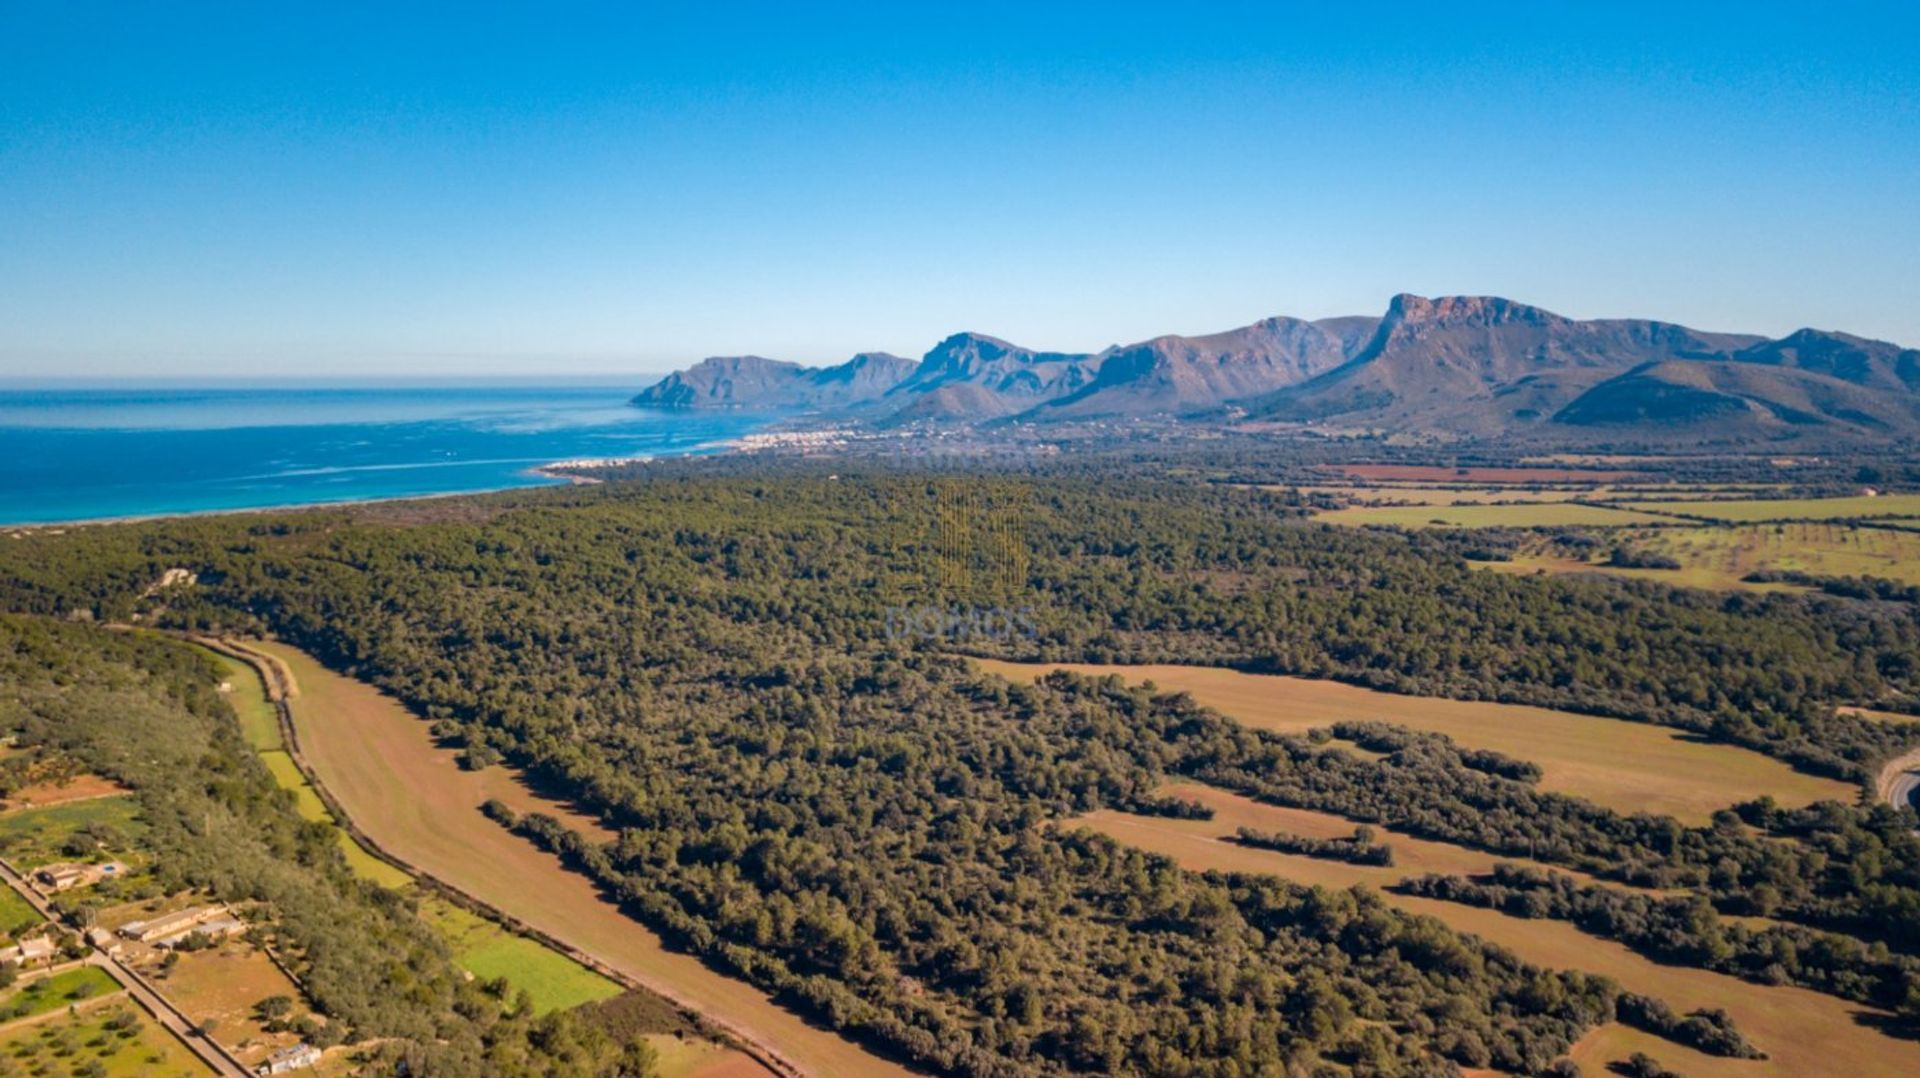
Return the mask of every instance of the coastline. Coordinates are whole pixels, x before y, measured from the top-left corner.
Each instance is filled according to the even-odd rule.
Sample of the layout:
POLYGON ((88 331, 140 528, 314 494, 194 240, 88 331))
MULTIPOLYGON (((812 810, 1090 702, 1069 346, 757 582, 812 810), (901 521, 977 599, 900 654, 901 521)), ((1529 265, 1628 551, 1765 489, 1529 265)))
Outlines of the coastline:
MULTIPOLYGON (((845 425, 829 425, 816 427, 797 426, 781 429, 754 431, 715 441, 683 454, 673 454, 675 458, 700 455, 715 456, 728 453, 747 454, 782 450, 825 451, 843 449, 856 439, 855 429, 845 425)), ((654 462, 663 458, 658 454, 628 456, 572 459, 549 462, 529 469, 529 473, 575 485, 599 485, 605 480, 589 475, 581 475, 579 471, 623 467, 654 462)))
POLYGON ((234 513, 283 512, 489 493, 581 482, 577 466, 730 452, 740 436, 763 430, 786 417, 769 413, 668 415, 634 407, 621 388, 532 385, 479 393, 436 386, 392 390, 370 385, 346 394, 262 386, 241 394, 101 387, 23 398, 0 395, 0 532, 21 536, 31 531, 234 513))
POLYGON ((613 467, 662 459, 717 455, 741 450, 738 437, 693 446, 684 452, 627 457, 567 459, 535 465, 512 474, 538 477, 536 482, 470 489, 293 502, 248 506, 141 513, 30 522, 0 522, 0 537, 19 538, 22 533, 56 531, 69 528, 140 523, 210 516, 276 513, 476 496, 574 486, 600 485, 604 480, 554 470, 571 467, 613 467))
POLYGON ((54 531, 69 528, 129 524, 224 515, 246 515, 309 510, 335 509, 354 506, 484 495, 520 490, 535 490, 566 485, 556 479, 552 482, 481 489, 363 497, 242 507, 206 509, 82 518, 56 521, 16 523, 0 523, 0 535, 17 537, 16 533, 54 531))
MULTIPOLYGON (((555 461, 539 465, 527 470, 526 474, 538 475, 555 482, 578 486, 601 485, 604 480, 565 469, 590 469, 619 467, 650 462, 658 458, 652 455, 624 457, 584 458, 555 461)), ((700 455, 717 455, 729 450, 721 448, 715 452, 700 455)), ((723 448, 727 443, 714 443, 723 448)))
POLYGON ((846 449, 854 442, 870 436, 847 424, 806 425, 789 421, 785 426, 776 420, 768 426, 665 451, 619 456, 562 458, 531 465, 510 474, 530 480, 465 489, 274 502, 265 504, 82 516, 57 520, 13 521, 0 520, 0 536, 18 538, 27 533, 91 526, 129 524, 191 517, 330 509, 366 505, 471 496, 555 487, 600 485, 606 480, 583 472, 690 457, 773 452, 823 453, 846 449))

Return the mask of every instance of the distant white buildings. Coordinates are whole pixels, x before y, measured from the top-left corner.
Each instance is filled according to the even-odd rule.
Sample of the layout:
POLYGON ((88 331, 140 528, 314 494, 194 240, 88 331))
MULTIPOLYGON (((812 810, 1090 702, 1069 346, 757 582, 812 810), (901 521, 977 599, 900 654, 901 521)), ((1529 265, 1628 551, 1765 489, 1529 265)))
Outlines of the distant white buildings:
POLYGON ((303 1042, 277 1051, 256 1067, 255 1073, 262 1076, 285 1074, 304 1067, 310 1067, 318 1063, 322 1056, 321 1050, 303 1042))
POLYGON ((10 961, 22 967, 51 960, 57 949, 53 939, 42 936, 22 940, 12 947, 0 951, 0 960, 10 961))
POLYGON ((44 887, 54 892, 62 892, 80 887, 87 887, 128 873, 127 866, 118 860, 94 864, 70 863, 51 864, 36 870, 34 874, 36 880, 44 887))
POLYGON ((217 919, 223 919, 219 927, 223 935, 231 933, 227 930, 230 924, 235 932, 244 926, 231 917, 231 912, 223 905, 211 905, 178 911, 148 920, 130 922, 119 929, 119 934, 127 939, 164 946, 172 946, 197 929, 211 935, 217 919))
POLYGON ((735 439, 730 443, 737 451, 749 453, 784 449, 813 450, 845 447, 850 440, 848 431, 838 428, 824 428, 815 430, 746 434, 735 439))
POLYGON ((212 942, 218 942, 245 931, 246 925, 237 919, 230 917, 223 917, 196 925, 151 941, 156 948, 174 948, 196 934, 212 942))

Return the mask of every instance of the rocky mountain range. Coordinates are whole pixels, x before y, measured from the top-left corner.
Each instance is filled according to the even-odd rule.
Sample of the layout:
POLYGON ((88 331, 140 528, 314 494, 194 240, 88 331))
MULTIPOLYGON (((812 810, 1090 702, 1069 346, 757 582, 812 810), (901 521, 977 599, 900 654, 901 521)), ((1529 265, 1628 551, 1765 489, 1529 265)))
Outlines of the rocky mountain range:
POLYGON ((815 369, 795 363, 756 356, 708 357, 685 371, 672 373, 634 398, 635 405, 667 409, 739 408, 777 410, 787 408, 823 409, 849 406, 879 397, 917 369, 918 362, 884 352, 858 354, 842 364, 815 369))
POLYGON ((1884 440, 1920 435, 1920 351, 1837 332, 1803 329, 1780 339, 1705 331, 1649 320, 1578 320, 1498 297, 1394 296, 1384 315, 1305 320, 1279 316, 1213 335, 1163 337, 1089 353, 1040 352, 974 332, 951 335, 915 361, 883 353, 864 353, 835 366, 812 367, 754 356, 710 358, 660 381, 634 398, 639 406, 681 409, 732 408, 815 412, 875 423, 1087 420, 1162 417, 1195 422, 1262 422, 1338 431, 1410 432, 1453 437, 1535 437, 1546 440, 1770 439, 1811 436, 1884 440))

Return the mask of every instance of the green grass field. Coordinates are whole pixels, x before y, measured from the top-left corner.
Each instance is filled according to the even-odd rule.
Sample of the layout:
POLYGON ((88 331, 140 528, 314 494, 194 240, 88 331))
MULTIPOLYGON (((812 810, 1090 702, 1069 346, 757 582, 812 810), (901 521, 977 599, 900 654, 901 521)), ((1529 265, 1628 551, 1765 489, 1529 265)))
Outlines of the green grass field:
POLYGON ((132 796, 112 796, 13 811, 0 816, 0 850, 20 868, 29 869, 56 862, 77 859, 75 855, 61 848, 75 832, 85 827, 99 825, 129 838, 139 834, 145 825, 138 819, 138 807, 132 796))
POLYGON ((98 998, 120 989, 119 984, 103 970, 92 966, 83 966, 25 983, 0 999, 0 1021, 11 1021, 46 1013, 88 999, 98 998))
POLYGON ((1649 536, 1649 548, 1668 553, 1685 563, 1708 565, 1743 574, 1765 569, 1805 572, 1817 576, 1873 576, 1920 585, 1920 533, 1857 527, 1822 520, 1728 528, 1664 529, 1649 536))
MULTIPOLYGON (((268 698, 258 672, 246 663, 204 648, 200 650, 217 661, 232 689, 229 700, 237 715, 243 733, 279 786, 294 793, 296 811, 306 820, 338 824, 319 795, 306 780, 285 748, 277 710, 268 698)), ((381 886, 397 889, 411 884, 411 877, 363 849, 343 828, 335 828, 344 857, 356 874, 381 886)))
POLYGON ((1501 527, 1524 528, 1578 525, 1593 526, 1617 526, 1659 523, 1663 518, 1635 511, 1564 502, 1544 502, 1527 504, 1493 505, 1474 504, 1388 507, 1360 506, 1320 513, 1314 518, 1323 522, 1353 526, 1381 525, 1411 528, 1438 527, 1501 527))
POLYGON ((1678 514, 1736 523, 1782 520, 1826 520, 1860 518, 1920 516, 1920 494, 1892 494, 1870 497, 1865 496, 1807 499, 1713 501, 1647 501, 1631 503, 1634 508, 1665 514, 1678 514))
POLYGON ((188 1049, 135 1007, 122 1002, 67 1016, 16 1026, 0 1035, 0 1058, 16 1069, 7 1072, 53 1078, 89 1073, 111 1078, 189 1078, 210 1072, 188 1049))
POLYGON ((224 679, 232 688, 228 698, 239 720, 242 731, 250 746, 259 751, 284 749, 277 710, 268 699, 257 672, 244 662, 205 648, 195 648, 219 663, 224 679))
POLYGON ((294 793, 297 813, 304 819, 315 822, 334 822, 331 814, 317 792, 312 789, 290 755, 282 750, 268 750, 259 753, 259 757, 280 786, 294 793))
POLYGON ((412 877, 363 849, 344 828, 340 828, 318 793, 307 782, 290 755, 282 750, 275 749, 260 752, 259 757, 282 788, 292 791, 297 812, 306 820, 335 824, 335 832, 348 865, 358 875, 378 885, 393 889, 403 888, 412 882, 412 877))
POLYGON ((1597 573, 1618 578, 1648 580, 1673 586, 1713 590, 1730 590, 1804 592, 1806 588, 1784 583, 1756 583, 1745 581, 1740 572, 1731 572, 1705 565, 1686 564, 1680 569, 1652 569, 1618 568, 1599 562, 1583 561, 1561 557, 1521 554, 1506 562, 1471 562, 1473 568, 1518 575, 1573 573, 1597 573))
POLYGON ((1747 583, 1744 576, 1766 570, 1799 572, 1822 577, 1869 576, 1920 585, 1920 532, 1906 532, 1816 520, 1737 526, 1712 526, 1646 529, 1627 533, 1621 537, 1634 548, 1672 557, 1684 566, 1679 570, 1613 570, 1597 565, 1592 569, 1664 581, 1683 586, 1777 590, 1782 585, 1747 583))
POLYGON ((27 929, 42 923, 43 919, 28 902, 10 887, 0 887, 0 936, 11 939, 27 929))
POLYGON ((421 902, 421 916, 447 939, 458 965, 482 980, 504 978, 514 989, 527 991, 540 1014, 610 998, 624 991, 619 984, 532 939, 513 934, 502 927, 444 899, 430 898, 421 902))

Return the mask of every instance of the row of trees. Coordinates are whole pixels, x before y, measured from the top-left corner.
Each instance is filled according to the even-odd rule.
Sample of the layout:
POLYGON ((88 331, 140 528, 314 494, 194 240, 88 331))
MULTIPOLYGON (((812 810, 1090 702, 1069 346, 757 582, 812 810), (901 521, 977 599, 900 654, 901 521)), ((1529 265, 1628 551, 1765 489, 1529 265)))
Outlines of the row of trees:
MULTIPOLYGON (((1169 732, 1174 753, 1164 763, 1173 772, 1278 804, 1325 811, 1424 837, 1570 867, 1639 887, 1695 890, 1727 913, 1765 915, 1868 937, 1906 954, 1920 949, 1920 835, 1914 834, 1911 815, 1880 804, 1865 808, 1829 802, 1788 814, 1764 800, 1722 811, 1708 826, 1687 827, 1668 817, 1642 813, 1624 815, 1577 798, 1538 790, 1530 783, 1469 765, 1462 751, 1445 735, 1399 729, 1390 736, 1374 730, 1363 743, 1391 751, 1378 761, 1322 751, 1311 740, 1245 729, 1205 711, 1183 696, 1157 699, 1144 715, 1150 728, 1169 732)), ((1063 688, 1076 682, 1073 674, 1049 675, 1063 688)), ((1085 691, 1117 691, 1117 678, 1085 691)))
POLYGON ((1591 934, 1619 941, 1657 960, 1709 969, 1765 983, 1795 984, 1860 1002, 1894 1009, 1910 1023, 1920 1021, 1920 960, 1891 952, 1883 945, 1862 945, 1852 937, 1783 924, 1754 927, 1723 919, 1699 897, 1661 897, 1576 881, 1562 874, 1503 864, 1487 879, 1428 874, 1398 884, 1406 893, 1500 910, 1519 917, 1565 919, 1591 934))
POLYGON ((1349 720, 1336 723, 1326 730, 1333 737, 1352 742, 1361 748, 1380 754, 1392 754, 1432 746, 1449 755, 1462 767, 1527 784, 1537 784, 1542 776, 1541 767, 1530 761, 1520 760, 1492 750, 1476 749, 1459 746, 1443 735, 1418 733, 1407 728, 1376 720, 1356 721, 1349 720))
POLYGON ((1390 866, 1394 863, 1391 846, 1376 841, 1372 828, 1361 825, 1347 838, 1322 839, 1285 833, 1267 832, 1245 827, 1238 828, 1234 836, 1236 842, 1251 847, 1363 865, 1390 866))

